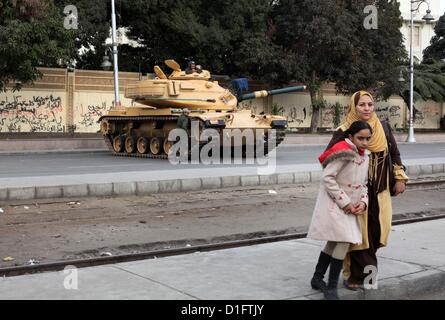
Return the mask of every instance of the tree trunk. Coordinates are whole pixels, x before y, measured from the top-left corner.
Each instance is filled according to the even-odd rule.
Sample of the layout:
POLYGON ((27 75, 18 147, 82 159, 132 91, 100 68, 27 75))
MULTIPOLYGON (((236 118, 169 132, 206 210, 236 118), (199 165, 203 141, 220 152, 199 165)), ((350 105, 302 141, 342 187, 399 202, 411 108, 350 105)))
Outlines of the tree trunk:
POLYGON ((309 90, 311 99, 312 111, 311 125, 310 129, 311 133, 316 133, 318 129, 318 122, 320 110, 318 105, 316 102, 316 91, 312 88, 309 90))
POLYGON ((313 80, 310 86, 309 87, 309 91, 311 99, 312 113, 311 124, 311 128, 310 126, 311 133, 317 133, 318 129, 318 125, 320 114, 320 107, 322 100, 323 102, 323 97, 322 84, 318 83, 316 80, 315 74, 313 74, 313 80))

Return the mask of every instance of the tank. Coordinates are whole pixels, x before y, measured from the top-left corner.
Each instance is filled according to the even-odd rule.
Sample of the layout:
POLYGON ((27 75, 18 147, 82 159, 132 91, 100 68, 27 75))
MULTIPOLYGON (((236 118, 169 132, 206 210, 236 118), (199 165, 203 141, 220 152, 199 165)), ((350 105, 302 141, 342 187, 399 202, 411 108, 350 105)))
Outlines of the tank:
MULTIPOLYGON (((116 155, 155 158, 167 158, 175 141, 169 141, 169 133, 180 126, 178 119, 186 117, 192 123, 197 123, 200 132, 205 129, 216 129, 221 136, 229 130, 239 129, 242 133, 245 129, 250 129, 254 132, 264 132, 263 136, 253 142, 264 141, 266 153, 270 139, 276 139, 276 146, 283 141, 288 120, 282 116, 263 114, 255 114, 248 110, 242 110, 238 108, 238 103, 244 100, 254 99, 282 93, 303 91, 307 88, 303 86, 290 87, 274 90, 243 93, 243 82, 234 81, 236 93, 221 86, 218 82, 213 80, 209 71, 190 67, 183 71, 175 60, 168 60, 164 62, 172 71, 168 77, 158 65, 154 67, 155 78, 141 81, 127 87, 125 93, 125 97, 133 100, 131 106, 113 108, 98 120, 100 124, 100 131, 112 152, 116 155), (273 138, 269 132, 276 132, 273 138)), ((249 142, 244 139, 239 142, 245 150, 249 142)), ((187 130, 190 139, 191 130, 187 130)), ((200 141, 201 146, 207 142, 200 141)))

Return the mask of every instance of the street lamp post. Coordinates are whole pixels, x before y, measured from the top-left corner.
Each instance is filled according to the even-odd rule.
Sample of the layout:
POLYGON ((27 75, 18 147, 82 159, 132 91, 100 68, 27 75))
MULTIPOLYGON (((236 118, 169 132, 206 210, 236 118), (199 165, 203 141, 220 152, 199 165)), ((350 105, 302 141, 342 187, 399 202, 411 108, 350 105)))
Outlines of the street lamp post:
POLYGON ((122 105, 121 104, 119 96, 119 90, 118 69, 118 54, 116 36, 116 24, 115 5, 115 1, 111 0, 112 8, 112 44, 114 75, 114 83, 115 103, 114 107, 118 108, 122 105))
POLYGON ((410 104, 409 108, 410 113, 409 118, 409 129, 408 133, 407 142, 412 143, 416 142, 414 135, 413 113, 414 105, 413 101, 414 79, 414 70, 413 45, 414 35, 413 37, 414 20, 413 13, 418 10, 422 3, 427 3, 428 7, 427 13, 422 19, 428 22, 435 20, 431 13, 428 2, 424 0, 410 0, 411 4, 410 9, 411 13, 410 36, 410 104), (416 9, 413 8, 413 4, 419 3, 416 9))

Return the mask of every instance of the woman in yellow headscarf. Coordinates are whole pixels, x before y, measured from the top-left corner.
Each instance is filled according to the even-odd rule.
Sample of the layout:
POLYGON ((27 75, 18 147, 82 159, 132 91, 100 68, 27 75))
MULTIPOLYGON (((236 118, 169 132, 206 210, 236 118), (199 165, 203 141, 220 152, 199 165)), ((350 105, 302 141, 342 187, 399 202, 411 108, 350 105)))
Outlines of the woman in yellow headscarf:
POLYGON ((392 214, 391 195, 395 196, 405 191, 405 185, 408 180, 404 170, 397 145, 388 123, 379 120, 374 110, 374 99, 370 93, 365 91, 358 91, 352 96, 346 120, 336 131, 327 148, 328 149, 343 138, 345 132, 353 122, 360 120, 368 122, 372 128, 372 137, 369 143, 370 159, 368 186, 369 205, 366 213, 359 217, 363 238, 362 245, 354 245, 345 260, 344 268, 345 286, 351 290, 355 290, 362 285, 365 278, 370 272, 364 273, 366 266, 377 266, 377 259, 376 255, 377 249, 387 245, 392 222, 392 214), (396 182, 390 184, 390 180, 396 182))

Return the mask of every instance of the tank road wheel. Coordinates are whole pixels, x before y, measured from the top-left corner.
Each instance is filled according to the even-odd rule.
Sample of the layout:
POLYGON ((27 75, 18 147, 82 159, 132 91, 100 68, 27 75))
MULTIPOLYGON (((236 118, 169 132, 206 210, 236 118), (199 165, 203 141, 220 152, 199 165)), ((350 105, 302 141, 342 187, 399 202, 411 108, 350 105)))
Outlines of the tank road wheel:
POLYGON ((151 153, 155 155, 160 155, 162 152, 163 142, 162 140, 164 139, 157 137, 153 137, 150 141, 150 149, 151 153))
POLYGON ((112 122, 104 121, 102 121, 100 125, 100 131, 102 134, 103 135, 114 135, 116 132, 116 124, 112 122))
POLYGON ((102 135, 105 135, 109 133, 108 124, 108 122, 104 121, 102 121, 100 125, 100 131, 102 135))
POLYGON ((130 154, 135 152, 136 150, 136 138, 132 136, 127 136, 125 140, 125 151, 130 154))
POLYGON ((147 154, 149 151, 149 139, 146 137, 140 137, 137 142, 137 149, 140 154, 147 154))
POLYGON ((164 152, 168 155, 169 155, 172 147, 174 143, 172 142, 174 141, 170 141, 167 139, 165 139, 163 145, 164 152))
POLYGON ((113 148, 116 153, 120 153, 123 152, 125 144, 125 137, 121 135, 114 137, 113 142, 113 148))

